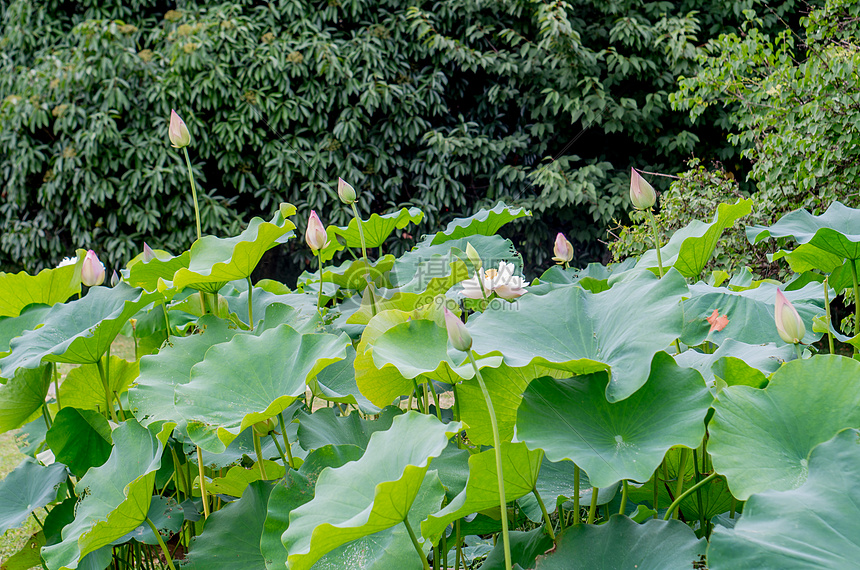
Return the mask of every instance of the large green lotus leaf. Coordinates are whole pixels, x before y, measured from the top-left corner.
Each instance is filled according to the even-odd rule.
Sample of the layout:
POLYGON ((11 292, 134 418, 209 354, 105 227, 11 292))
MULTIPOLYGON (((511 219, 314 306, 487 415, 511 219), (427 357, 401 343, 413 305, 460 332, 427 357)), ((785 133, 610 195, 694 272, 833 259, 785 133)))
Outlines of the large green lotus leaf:
MULTIPOLYGON (((423 568, 422 562, 415 550, 405 525, 398 524, 340 546, 325 555, 313 565, 313 570, 341 570, 347 568, 353 568, 363 570, 419 570, 423 568)), ((413 529, 418 528, 422 520, 432 513, 438 511, 445 496, 444 488, 436 472, 432 470, 427 473, 408 513, 409 524, 413 529)), ((431 546, 430 541, 423 541, 422 550, 426 556, 431 546)))
POLYGON ((76 508, 74 521, 63 529, 61 542, 43 549, 42 554, 49 570, 76 569, 81 558, 112 542, 138 527, 144 520, 149 510, 156 474, 161 462, 162 442, 152 433, 133 420, 128 420, 115 429, 113 433, 114 448, 109 459, 104 465, 89 470, 76 486, 76 491, 82 498, 76 508))
MULTIPOLYGON (((428 517, 421 525, 421 534, 435 544, 451 522, 473 513, 499 506, 499 491, 495 455, 496 451, 492 449, 469 456, 469 477, 465 489, 459 494, 442 510, 428 517)), ((542 450, 529 451, 524 443, 512 443, 502 442, 501 447, 502 471, 505 483, 505 501, 510 502, 532 492, 535 486, 543 457, 542 450)))
POLYGON ((467 324, 473 340, 473 351, 481 355, 503 355, 505 364, 514 368, 539 365, 579 375, 609 369, 610 375, 605 397, 612 401, 624 400, 642 386, 648 378, 649 368, 643 364, 651 361, 653 355, 667 347, 681 332, 683 317, 680 300, 687 291, 686 283, 678 272, 670 270, 661 280, 648 272, 641 272, 601 293, 594 294, 577 287, 560 288, 543 295, 525 295, 509 307, 488 310, 481 315, 472 317, 467 324))
POLYGON ((183 568, 207 570, 211 569, 226 570, 265 570, 266 566, 260 547, 260 541, 267 512, 267 506, 273 485, 259 480, 249 485, 239 500, 229 504, 222 509, 212 514, 207 520, 204 532, 195 539, 187 555, 187 561, 183 568))
POLYGON ((73 295, 81 293, 81 282, 80 273, 86 251, 77 249, 77 259, 75 264, 51 269, 44 269, 36 275, 30 275, 25 272, 16 274, 0 272, 0 289, 3 293, 0 297, 0 317, 17 317, 26 306, 33 304, 53 305, 57 303, 63 303, 73 295))
MULTIPOLYGON (((554 547, 554 543, 542 526, 527 532, 513 531, 509 532, 510 548, 512 563, 518 564, 523 568, 533 568, 537 556, 545 553, 554 547)), ((504 550, 502 541, 498 541, 495 548, 487 557, 480 568, 484 570, 503 570, 505 566, 504 550)))
POLYGON ((747 237, 751 243, 755 244, 769 238, 793 237, 799 244, 810 244, 845 259, 860 260, 860 210, 847 207, 838 201, 832 203, 824 213, 818 216, 814 216, 805 210, 796 210, 785 215, 776 223, 769 227, 754 225, 747 228, 747 237))
POLYGON ((147 262, 140 257, 128 262, 127 269, 123 270, 123 278, 130 285, 134 287, 140 287, 148 291, 156 291, 159 279, 167 283, 173 282, 175 273, 180 269, 188 269, 191 259, 191 253, 187 251, 175 257, 168 254, 159 255, 156 251, 157 257, 147 262))
POLYGON ((309 382, 309 386, 314 396, 329 401, 353 404, 357 406, 365 413, 375 414, 379 413, 380 408, 371 403, 359 390, 356 383, 354 366, 356 355, 355 349, 348 345, 346 359, 328 366, 309 382))
POLYGON ((807 479, 809 454, 815 447, 844 429, 860 427, 860 363, 850 358, 833 355, 820 355, 804 360, 794 360, 783 365, 772 377, 767 387, 761 390, 745 386, 731 386, 721 392, 714 407, 715 413, 710 423, 708 448, 715 470, 726 477, 733 495, 742 500, 748 499, 752 494, 768 490, 786 491, 798 487, 807 479))
POLYGON ((51 365, 45 365, 40 368, 26 369, 19 369, 13 378, 4 384, 0 384, 0 434, 24 426, 31 418, 43 405, 51 382, 51 365))
MULTIPOLYGON (((683 303, 684 315, 684 327, 680 340, 689 346, 701 344, 706 338, 719 345, 729 338, 748 344, 761 344, 773 342, 780 346, 784 345, 777 331, 774 319, 777 284, 763 283, 756 288, 739 291, 713 287, 702 283, 689 286, 690 298, 683 303), (721 315, 727 315, 729 323, 722 331, 709 333, 710 325, 706 320, 715 310, 721 315)), ((793 305, 806 325, 806 334, 803 339, 803 344, 810 344, 821 338, 821 334, 812 331, 812 318, 825 314, 823 289, 818 283, 810 283, 800 289, 783 293, 793 305)))
POLYGON ((497 235, 488 236, 474 235, 467 238, 463 238, 432 245, 425 241, 421 242, 414 248, 397 259, 389 275, 393 287, 403 288, 409 284, 408 290, 415 292, 423 291, 432 279, 443 278, 450 274, 451 264, 459 258, 466 259, 465 252, 467 243, 474 247, 482 260, 484 267, 489 268, 497 267, 501 261, 513 263, 518 272, 522 267, 522 258, 516 251, 511 241, 497 235))
MULTIPOLYGON (((60 386, 60 401, 63 406, 70 406, 83 409, 105 411, 105 394, 97 364, 84 364, 70 371, 60 386)), ((129 362, 111 354, 110 361, 110 366, 105 368, 109 376, 109 385, 112 392, 118 395, 126 392, 134 381, 139 375, 139 362, 129 362)))
POLYGON ((496 234, 500 228, 510 222, 523 217, 530 217, 532 212, 521 207, 515 208, 508 206, 503 202, 499 202, 496 206, 491 209, 483 208, 470 217, 455 219, 447 225, 446 229, 429 236, 424 240, 429 240, 429 244, 433 245, 474 235, 480 235, 491 236, 496 234))
POLYGON ((68 476, 64 465, 60 463, 54 463, 48 466, 43 466, 30 457, 25 457, 12 472, 7 475, 0 483, 0 536, 12 528, 16 528, 26 520, 32 512, 55 500, 57 496, 57 488, 68 476))
MULTIPOLYGON (((402 229, 412 223, 416 224, 421 222, 424 216, 423 212, 416 207, 402 208, 396 212, 380 215, 373 213, 368 220, 362 220, 361 224, 367 249, 380 247, 395 229, 402 229)), ((347 227, 330 226, 326 228, 328 243, 320 252, 324 263, 331 259, 335 253, 347 247, 360 249, 362 245, 357 221, 353 217, 347 227)))
POLYGON ((197 445, 214 453, 222 452, 240 432, 253 424, 275 416, 285 409, 298 397, 304 395, 307 381, 328 365, 346 358, 346 346, 350 344, 348 337, 328 334, 300 334, 286 324, 262 332, 259 336, 244 334, 237 335, 227 342, 213 346, 206 352, 202 361, 192 367, 189 382, 174 387, 176 408, 187 423, 188 435, 197 445))
POLYGON ((178 289, 189 287, 203 291, 215 293, 229 281, 244 279, 250 276, 265 252, 290 238, 295 225, 277 212, 270 223, 258 217, 252 219, 247 229, 237 236, 230 238, 220 238, 213 236, 205 236, 194 242, 190 250, 190 259, 188 267, 179 267, 173 277, 173 286, 178 289))
POLYGON ((625 569, 648 570, 668 570, 704 567, 704 557, 707 541, 697 539, 692 529, 678 520, 663 521, 651 520, 639 525, 624 515, 611 515, 606 525, 578 525, 567 528, 558 539, 556 551, 537 558, 535 570, 612 570, 625 569))
POLYGON ((102 465, 109 458, 112 447, 111 428, 104 416, 92 410, 64 407, 55 416, 51 427, 46 434, 47 443, 53 452, 57 461, 65 464, 76 477, 82 477, 89 468, 102 465))
MULTIPOLYGON (((698 277, 710 259, 723 231, 733 226, 738 219, 749 214, 752 210, 752 199, 740 199, 736 204, 719 204, 712 220, 709 224, 696 220, 675 232, 667 244, 661 247, 662 262, 664 269, 673 267, 688 279, 698 277)), ((636 267, 656 271, 658 267, 656 249, 652 249, 642 255, 636 267)))
MULTIPOLYGON (((567 268, 557 265, 546 270, 534 284, 528 288, 530 293, 541 295, 558 288, 577 285, 593 293, 597 293, 610 289, 609 278, 613 273, 612 267, 608 267, 598 263, 591 263, 585 269, 567 268)), ((630 268, 626 266, 625 270, 630 268)))
POLYGON ((755 568, 829 569, 835 570, 856 567, 860 554, 860 434, 855 430, 846 430, 814 449, 809 460, 807 480, 797 489, 786 491, 766 491, 752 495, 745 505, 743 514, 732 529, 720 526, 715 527, 708 553, 708 564, 713 570, 755 568))
POLYGON ((793 251, 780 250, 768 258, 773 261, 784 258, 788 261, 790 267, 794 273, 806 273, 816 269, 829 275, 828 283, 837 293, 841 293, 845 288, 854 286, 851 266, 860 267, 860 260, 854 259, 846 259, 841 255, 837 255, 808 243, 797 246, 793 251))
POLYGON ((190 381, 192 367, 203 360, 207 350, 215 345, 227 342, 240 331, 227 321, 211 316, 205 316, 197 324, 202 333, 184 337, 172 337, 170 343, 166 345, 155 355, 142 357, 140 361, 140 375, 135 386, 128 393, 129 403, 132 412, 141 424, 147 426, 156 421, 180 422, 181 417, 175 406, 174 392, 177 385, 184 384, 190 381))
POLYGON ((526 390, 518 412, 516 431, 518 440, 523 441, 531 448, 542 448, 551 461, 570 459, 588 473, 591 484, 602 488, 621 480, 647 481, 662 461, 666 452, 675 444, 696 449, 705 434, 704 419, 713 400, 698 371, 677 366, 671 356, 662 352, 654 357, 648 382, 625 400, 613 403, 606 400, 603 393, 605 372, 561 380, 542 378, 533 381, 526 390))
POLYGON ((395 406, 389 406, 382 410, 377 420, 363 420, 355 413, 342 417, 335 414, 335 408, 322 408, 311 414, 304 412, 299 413, 298 439, 303 448, 307 450, 317 449, 329 445, 355 445, 363 449, 366 448, 372 434, 378 431, 384 431, 390 428, 394 417, 404 412, 395 406))
MULTIPOLYGON (((317 309, 317 301, 316 294, 301 294, 297 293, 281 294, 272 294, 255 286, 252 297, 253 313, 258 329, 261 325, 258 320, 263 319, 263 328, 273 328, 279 324, 286 323, 299 332, 314 332, 318 327, 320 319, 317 309)), ((246 290, 236 296, 220 297, 226 300, 229 311, 243 323, 248 325, 248 295, 246 290)))
POLYGON ((795 357, 794 347, 790 345, 777 346, 773 343, 751 345, 730 338, 723 342, 717 350, 710 354, 701 353, 693 350, 687 350, 674 357, 679 366, 693 368, 700 372, 709 386, 714 387, 717 376, 729 385, 747 385, 759 388, 764 386, 769 376, 785 362, 795 357))
MULTIPOLYGON (((524 392, 530 381, 541 376, 563 378, 569 376, 566 372, 533 365, 517 368, 512 368, 504 364, 496 368, 483 368, 482 376, 492 401, 501 441, 512 441, 517 413, 524 392)), ((468 427, 466 431, 470 442, 476 445, 493 445, 493 437, 488 409, 478 382, 464 382, 457 385, 460 418, 468 427)))
POLYGON ((0 372, 3 378, 11 378, 18 368, 36 368, 43 362, 62 362, 79 364, 94 363, 106 352, 127 321, 144 307, 161 295, 142 291, 121 283, 114 287, 92 287, 84 298, 64 304, 57 304, 45 315, 43 327, 25 332, 11 342, 11 354, 0 360, 0 372))
MULTIPOLYGON (((323 281, 334 283, 342 288, 362 291, 367 285, 367 276, 369 275, 371 281, 379 283, 383 277, 393 266, 395 259, 393 255, 388 254, 377 260, 366 263, 363 258, 345 262, 337 267, 324 266, 323 281)), ((318 271, 308 275, 318 282, 319 276, 318 271)))
POLYGON ((424 479, 431 459, 441 454, 447 445, 449 437, 464 428, 459 421, 444 425, 433 417, 410 411, 395 418, 390 430, 374 433, 362 458, 336 469, 326 469, 320 475, 316 485, 314 499, 292 511, 289 526, 282 536, 282 541, 289 553, 288 566, 293 570, 305 570, 325 554, 346 543, 391 527, 404 521, 424 479))
POLYGON ((20 336, 23 332, 34 329, 43 323, 46 315, 50 310, 50 306, 39 304, 26 306, 17 317, 0 317, 0 357, 6 356, 9 352, 12 339, 20 336))
POLYGON ((358 460, 363 454, 364 449, 351 445, 327 446, 315 450, 309 454, 299 470, 290 470, 284 479, 276 482, 268 503, 268 512, 263 529, 260 545, 268 570, 283 569, 287 562, 287 551, 280 538, 289 525, 289 515, 292 510, 310 501, 314 496, 314 488, 320 473, 326 468, 337 468, 348 462, 358 460))

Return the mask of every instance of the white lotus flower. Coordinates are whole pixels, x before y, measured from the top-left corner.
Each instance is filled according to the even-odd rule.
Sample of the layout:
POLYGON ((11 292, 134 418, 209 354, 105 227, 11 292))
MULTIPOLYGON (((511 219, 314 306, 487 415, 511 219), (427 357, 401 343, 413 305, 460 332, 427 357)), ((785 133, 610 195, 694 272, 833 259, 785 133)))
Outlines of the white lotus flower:
POLYGON ((507 299, 512 299, 520 296, 526 292, 521 277, 514 275, 515 268, 513 264, 500 261, 498 269, 486 269, 481 276, 482 280, 480 283, 478 275, 462 282, 463 289, 461 293, 464 297, 475 299, 482 299, 485 293, 488 297, 494 292, 501 297, 507 299), (483 294, 481 289, 483 283, 483 294))

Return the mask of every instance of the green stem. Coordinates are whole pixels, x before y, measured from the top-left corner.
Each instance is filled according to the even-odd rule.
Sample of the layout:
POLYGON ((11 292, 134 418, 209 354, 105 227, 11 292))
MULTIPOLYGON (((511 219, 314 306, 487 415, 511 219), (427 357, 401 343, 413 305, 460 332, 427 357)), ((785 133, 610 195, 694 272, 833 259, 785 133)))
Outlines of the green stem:
MULTIPOLYGON (((678 473, 675 492, 676 502, 683 489, 687 463, 690 453, 690 449, 685 447, 681 451, 679 462, 678 473)), ((677 513, 675 518, 678 518, 677 513)))
POLYGON ((625 478, 622 482, 623 487, 622 492, 621 504, 620 505, 619 512, 620 516, 625 514, 626 504, 628 496, 628 482, 625 478))
MULTIPOLYGON (((168 314, 167 303, 166 297, 163 296, 163 300, 162 305, 163 311, 166 330, 166 335, 168 342, 171 332, 168 314)), ((135 352, 137 355, 137 342, 135 337, 135 352)), ((202 303, 202 296, 201 298, 201 305, 202 303)))
POLYGON ((281 446, 276 437, 273 431, 269 434, 275 445, 285 467, 289 465, 288 461, 281 446))
POLYGON ((362 249, 362 256, 365 262, 367 270, 368 282, 369 280, 369 269, 367 256, 366 249, 366 244, 363 232, 362 222, 357 209, 354 202, 351 205, 354 216, 356 220, 360 238, 362 249))
POLYGON ((599 489, 596 487, 592 487, 592 494, 590 506, 587 519, 585 524, 593 524, 597 508, 598 495, 599 489))
POLYGON ((656 221, 650 208, 646 212, 649 219, 652 230, 655 245, 658 264, 659 274, 662 279, 664 273, 661 254, 660 248, 661 249, 657 225, 656 221))
POLYGON ((490 395, 483 380, 482 376, 474 358, 470 350, 467 352, 481 389, 487 406, 494 440, 494 451, 497 473, 497 478, 499 490, 501 519, 503 543, 505 558, 505 566, 506 570, 511 570, 512 567, 508 526, 505 491, 501 453, 501 444, 497 421, 490 395))
MULTIPOLYGON (((696 492, 697 503, 699 514, 700 527, 704 532, 706 529, 703 503, 701 489, 697 489, 696 492)), ((693 460, 696 483, 698 484, 701 480, 701 476, 698 465, 698 461, 697 450, 693 449, 693 460)))
POLYGON ((573 524, 576 525, 580 524, 581 521, 580 516, 580 468, 576 465, 574 465, 574 519, 573 524))
POLYGON ((831 310, 830 306, 828 277, 825 277, 823 284, 824 286, 824 293, 826 313, 828 328, 827 335, 828 333, 828 342, 830 354, 835 354, 834 343, 834 339, 832 331, 832 323, 831 310))
MULTIPOLYGON (((849 262, 851 269, 854 293, 855 314, 854 329, 854 336, 860 334, 860 283, 858 283, 858 274, 855 260, 849 260, 849 262)), ((858 349, 855 347, 854 352, 857 353, 858 349)))
POLYGON ((428 380, 429 387, 433 397, 435 403, 437 420, 438 418, 441 422, 441 417, 440 400, 438 395, 433 384, 432 380, 428 380))
MULTIPOLYGON (((210 511, 206 489, 205 472, 202 454, 202 450, 199 445, 196 448, 198 463, 198 467, 200 483, 201 496, 204 509, 204 518, 208 519, 210 511)), ((190 488, 189 493, 190 495, 190 488)))
POLYGON ((653 495, 652 506, 655 512, 653 518, 655 519, 657 518, 659 494, 659 467, 655 470, 654 474, 653 495))
POLYGON ((146 516, 145 521, 151 529, 154 534, 163 553, 167 563, 171 570, 176 570, 174 565, 172 559, 171 555, 164 542, 160 535, 158 530, 150 519, 146 516))
POLYGON ((408 521, 408 517, 403 521, 413 545, 417 552, 422 562, 424 570, 430 570, 430 567, 425 556, 421 547, 417 540, 416 536, 408 521))
POLYGON ((556 539, 552 524, 548 513, 544 503, 539 493, 535 487, 532 491, 541 509, 543 517, 545 523, 545 527, 547 532, 553 541, 556 539))
POLYGON ((188 170, 195 212, 197 240, 198 240, 202 237, 201 228, 200 214, 196 190, 196 186, 194 181, 190 158, 188 154, 187 147, 183 147, 183 150, 188 170))
POLYGON ((323 265, 322 258, 320 252, 315 251, 314 254, 318 257, 319 263, 319 278, 320 280, 319 285, 317 307, 320 318, 322 318, 322 314, 321 310, 322 302, 323 276, 323 272, 322 269, 323 265))
POLYGON ((800 343, 794 343, 794 346, 796 354, 798 360, 802 360, 802 352, 803 350, 800 343))
POLYGON ((287 435, 285 426, 285 422, 283 418, 283 414, 282 413, 278 415, 279 423, 287 457, 290 468, 294 468, 294 462, 289 441, 287 435))
POLYGON ((705 485, 718 476, 718 475, 715 471, 685 491, 673 501, 665 515, 663 520, 668 520, 672 518, 672 514, 675 510, 685 498, 705 485))
MULTIPOLYGON (((424 408, 421 398, 421 391, 418 385, 416 378, 412 378, 413 385, 415 396, 417 410, 420 411, 424 408)), ((411 401, 408 408, 412 409, 411 408, 411 401)))
POLYGON ((111 394, 104 366, 101 359, 97 360, 97 365, 100 375, 105 393, 105 402, 107 407, 106 414, 106 418, 108 414, 109 409, 109 415, 113 422, 118 424, 117 416, 113 407, 111 394))
POLYGON ((459 570, 462 550, 461 537, 461 520, 457 519, 455 523, 456 542, 455 565, 454 570, 459 570))
POLYGON ((265 469, 262 453, 260 439, 259 435, 253 429, 253 437, 255 453, 256 454, 260 472, 263 480, 268 480, 268 478, 265 469))
POLYGON ((250 276, 248 276, 247 279, 249 287, 248 294, 248 307, 249 325, 252 332, 254 329, 253 311, 252 298, 253 284, 250 276))
POLYGON ((59 392, 59 375, 57 371, 56 363, 51 362, 51 373, 55 389, 55 397, 57 402, 58 412, 62 409, 59 392))

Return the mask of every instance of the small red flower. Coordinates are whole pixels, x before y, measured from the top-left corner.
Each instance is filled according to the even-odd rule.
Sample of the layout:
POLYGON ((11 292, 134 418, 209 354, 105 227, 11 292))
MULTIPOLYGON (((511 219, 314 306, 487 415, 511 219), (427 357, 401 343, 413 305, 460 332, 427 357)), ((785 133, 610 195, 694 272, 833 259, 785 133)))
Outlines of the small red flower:
POLYGON ((727 315, 719 316, 719 311, 715 309, 711 315, 706 320, 711 326, 709 330, 709 334, 715 330, 718 332, 723 330, 727 326, 729 322, 727 315))

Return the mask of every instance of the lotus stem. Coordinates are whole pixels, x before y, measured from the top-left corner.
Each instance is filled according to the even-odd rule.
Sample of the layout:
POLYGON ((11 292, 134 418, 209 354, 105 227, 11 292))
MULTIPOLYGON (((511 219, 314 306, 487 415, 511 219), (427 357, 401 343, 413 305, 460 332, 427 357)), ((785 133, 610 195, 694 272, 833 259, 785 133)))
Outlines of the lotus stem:
POLYGON ((289 441, 287 435, 286 431, 285 422, 283 418, 283 413, 278 414, 279 423, 287 457, 290 468, 294 468, 294 462, 289 441))
MULTIPOLYGON (((365 279, 369 287, 371 287, 370 268, 369 261, 367 257, 366 243, 363 231, 362 222, 357 209, 355 202, 351 202, 351 207, 357 224, 362 250, 362 256, 365 266, 365 279)), ((372 290, 370 292, 371 308, 372 316, 377 315, 377 310, 375 300, 375 296, 372 290)), ((381 256, 381 246, 380 248, 380 258, 381 256)))
MULTIPOLYGON (((858 274, 855 260, 849 260, 851 271, 853 284, 855 309, 854 332, 854 336, 860 334, 860 283, 858 283, 858 274)), ((854 352, 857 353, 859 350, 855 347, 854 352)))
POLYGON ((255 430, 251 430, 253 431, 253 437, 255 453, 256 454, 260 472, 263 480, 268 480, 265 468, 264 463, 259 435, 257 434, 255 430))
POLYGON ((58 412, 62 409, 59 392, 59 375, 57 371, 56 363, 52 362, 50 366, 51 370, 51 376, 52 376, 55 389, 55 397, 57 402, 58 412))
POLYGON ((622 482, 622 496, 621 500, 618 514, 623 515, 625 514, 626 504, 628 497, 628 482, 625 478, 622 482))
POLYGON ((828 328, 827 335, 828 333, 828 342, 830 354, 835 354, 834 339, 832 331, 832 323, 831 310, 830 306, 828 277, 825 277, 823 284, 824 286, 824 293, 826 313, 828 328))
POLYGON ((461 536, 461 520, 457 519, 455 522, 456 544, 455 563, 454 570, 459 570, 462 551, 461 536))
MULTIPOLYGON (((200 446, 196 446, 196 450, 198 461, 198 467, 200 483, 201 496, 204 509, 204 519, 208 519, 210 511, 206 489, 204 464, 202 456, 202 450, 200 446)), ((190 495, 190 488, 189 493, 190 495)))
POLYGON ((288 461, 281 446, 276 437, 273 430, 269 435, 274 443, 279 454, 285 467, 289 465, 288 461))
MULTIPOLYGON (((697 503, 699 514, 700 528, 706 531, 707 529, 705 522, 704 509, 701 491, 700 487, 696 492, 697 503)), ((698 461, 697 450, 693 449, 693 460, 695 476, 697 485, 700 482, 701 476, 698 466, 698 461)))
MULTIPOLYGON (((169 342, 170 335, 170 326, 168 314, 166 295, 162 297, 162 307, 163 311, 166 330, 166 337, 169 342)), ((137 341, 135 336, 135 354, 137 358, 137 341)), ((203 307, 203 302, 202 291, 200 294, 201 303, 201 307, 203 307)), ((205 315, 205 308, 201 310, 205 315)))
POLYGON ((322 305, 323 274, 323 263, 321 253, 315 250, 314 253, 318 258, 319 264, 319 285, 317 307, 318 313, 321 319, 322 315, 321 309, 322 305))
POLYGON ((471 350, 467 350, 467 354, 474 370, 485 400, 488 410, 494 441, 494 452, 497 472, 497 476, 499 491, 502 533, 505 558, 505 564, 506 570, 512 569, 506 502, 502 461, 501 456, 501 444, 497 421, 490 395, 483 380, 481 373, 473 356, 471 350))
POLYGON ((201 239, 202 234, 201 229, 200 213, 199 208, 196 190, 190 159, 187 149, 187 147, 183 147, 183 150, 186 161, 192 193, 195 215, 197 240, 201 239))
POLYGON ((654 512, 653 518, 656 519, 658 515, 659 485, 659 465, 654 473, 653 496, 652 505, 654 512))
MULTIPOLYGON (((690 452, 689 448, 684 447, 681 451, 679 462, 677 479, 675 493, 676 500, 683 491, 684 479, 686 471, 686 466, 690 452)), ((678 518, 677 512, 674 518, 678 518)), ((669 511, 671 513, 671 506, 669 511)))
POLYGON ((176 570, 174 565, 172 559, 171 555, 164 542, 160 535, 158 530, 148 516, 145 519, 145 521, 148 525, 154 534, 163 553, 166 561, 168 565, 171 570, 176 570))
POLYGON ((802 345, 799 343, 794 343, 794 346, 796 354, 798 360, 802 360, 802 350, 803 352, 802 345))
POLYGON ((544 503, 536 487, 531 490, 532 491, 541 509, 542 514, 545 524, 546 531, 554 542, 556 538, 550 518, 544 503))
POLYGON ((250 330, 254 330, 253 310, 252 299, 253 286, 252 281, 250 275, 247 277, 248 287, 249 285, 248 294, 248 310, 249 322, 250 330))
POLYGON ((114 409, 112 403, 112 398, 108 380, 108 377, 101 359, 96 362, 105 392, 105 402, 107 409, 105 413, 106 417, 110 417, 114 423, 119 423, 114 409))
POLYGON ((574 519, 573 524, 576 525, 580 524, 581 521, 580 516, 580 468, 574 463, 574 519))
POLYGON ((705 485, 718 476, 718 475, 715 471, 685 491, 673 501, 665 515, 663 520, 668 520, 672 518, 672 514, 679 506, 682 500, 705 485))
POLYGON ((592 487, 592 494, 590 506, 587 519, 585 524, 593 524, 597 508, 598 495, 599 489, 596 487, 592 487))
POLYGON ((424 570, 430 570, 430 567, 425 556, 421 547, 417 540, 416 536, 408 521, 408 515, 403 521, 413 545, 417 552, 422 562, 424 570))
POLYGON ((650 208, 645 211, 648 217, 651 225, 658 263, 659 274, 662 279, 664 273, 661 254, 660 248, 661 249, 656 220, 650 208))

